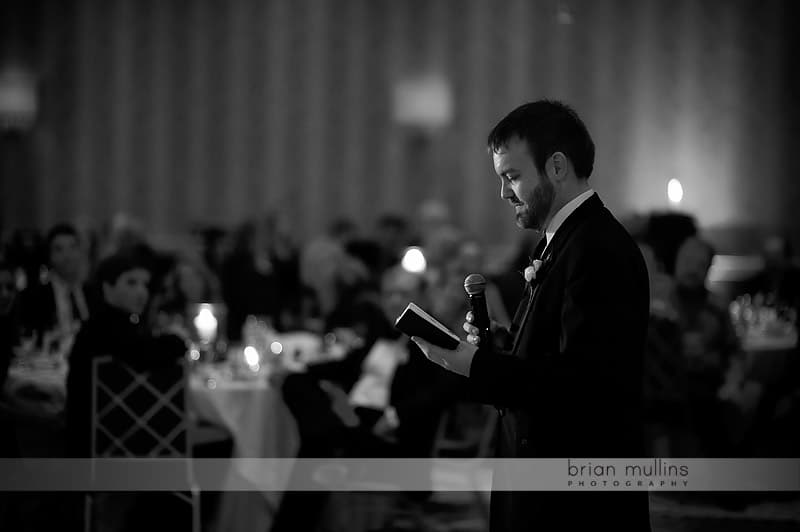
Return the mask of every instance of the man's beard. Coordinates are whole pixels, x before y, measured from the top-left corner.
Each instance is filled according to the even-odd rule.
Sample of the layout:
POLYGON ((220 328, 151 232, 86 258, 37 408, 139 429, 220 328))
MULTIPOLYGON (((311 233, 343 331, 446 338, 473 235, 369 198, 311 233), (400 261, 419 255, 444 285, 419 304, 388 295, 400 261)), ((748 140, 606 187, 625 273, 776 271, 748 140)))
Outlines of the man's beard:
POLYGON ((544 224, 545 224, 554 200, 555 192, 554 187, 550 181, 545 179, 541 184, 536 186, 529 197, 520 199, 523 203, 522 208, 516 211, 516 222, 519 227, 525 229, 533 229, 540 232, 545 230, 544 224))

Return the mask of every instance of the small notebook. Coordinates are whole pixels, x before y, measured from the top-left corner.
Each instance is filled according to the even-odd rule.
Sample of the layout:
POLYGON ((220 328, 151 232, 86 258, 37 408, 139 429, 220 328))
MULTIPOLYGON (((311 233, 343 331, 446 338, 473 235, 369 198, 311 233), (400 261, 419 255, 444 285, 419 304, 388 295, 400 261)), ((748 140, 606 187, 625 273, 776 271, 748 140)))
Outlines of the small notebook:
POLYGON ((416 305, 412 301, 395 321, 395 327, 402 332, 409 336, 416 336, 424 339, 433 344, 446 349, 455 349, 461 341, 459 337, 440 322, 416 305))

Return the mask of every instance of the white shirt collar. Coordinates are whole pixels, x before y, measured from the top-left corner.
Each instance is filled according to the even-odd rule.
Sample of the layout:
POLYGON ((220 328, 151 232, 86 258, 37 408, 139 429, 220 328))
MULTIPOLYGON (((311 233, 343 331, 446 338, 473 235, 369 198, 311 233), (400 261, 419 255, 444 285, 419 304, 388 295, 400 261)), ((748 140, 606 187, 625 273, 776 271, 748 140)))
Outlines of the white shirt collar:
POLYGON ((566 219, 583 203, 591 197, 594 193, 593 189, 590 189, 578 195, 562 207, 554 216, 550 222, 545 232, 546 241, 548 246, 557 231, 566 219))

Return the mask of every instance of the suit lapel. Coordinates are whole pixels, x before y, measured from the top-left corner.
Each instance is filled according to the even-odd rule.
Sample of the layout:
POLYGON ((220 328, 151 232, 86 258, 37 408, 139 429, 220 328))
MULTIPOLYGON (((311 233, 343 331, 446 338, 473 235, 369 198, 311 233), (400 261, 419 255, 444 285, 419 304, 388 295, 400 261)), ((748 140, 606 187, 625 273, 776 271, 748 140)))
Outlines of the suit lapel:
MULTIPOLYGON (((526 281, 523 296, 518 305, 511 323, 511 327, 510 332, 516 340, 516 334, 524 322, 532 295, 532 287, 530 283, 526 281)), ((546 239, 543 235, 539 240, 534 250, 531 261, 539 258, 544 250, 546 243, 546 239)))

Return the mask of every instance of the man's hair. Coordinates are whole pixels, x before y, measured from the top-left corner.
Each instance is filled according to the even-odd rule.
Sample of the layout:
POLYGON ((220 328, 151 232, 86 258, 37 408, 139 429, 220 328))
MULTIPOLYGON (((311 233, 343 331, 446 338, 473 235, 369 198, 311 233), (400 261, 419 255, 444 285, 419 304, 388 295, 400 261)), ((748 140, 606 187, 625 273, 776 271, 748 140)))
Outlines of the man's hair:
POLYGON ((131 270, 140 269, 146 270, 152 274, 153 268, 153 264, 147 255, 139 252, 121 252, 110 256, 101 261, 97 268, 95 275, 97 281, 100 285, 105 284, 115 284, 121 275, 131 270))
POLYGON ((519 106, 502 119, 492 130, 488 138, 488 146, 495 154, 506 146, 514 137, 518 137, 527 143, 535 165, 539 172, 544 173, 546 160, 554 153, 560 151, 571 161, 578 177, 588 179, 593 170, 595 146, 585 125, 572 108, 558 101, 540 100, 519 106))
POLYGON ((73 225, 66 223, 60 223, 53 226, 48 232, 46 238, 46 247, 48 254, 55 239, 60 236, 70 236, 79 241, 80 240, 80 236, 77 230, 73 225))

